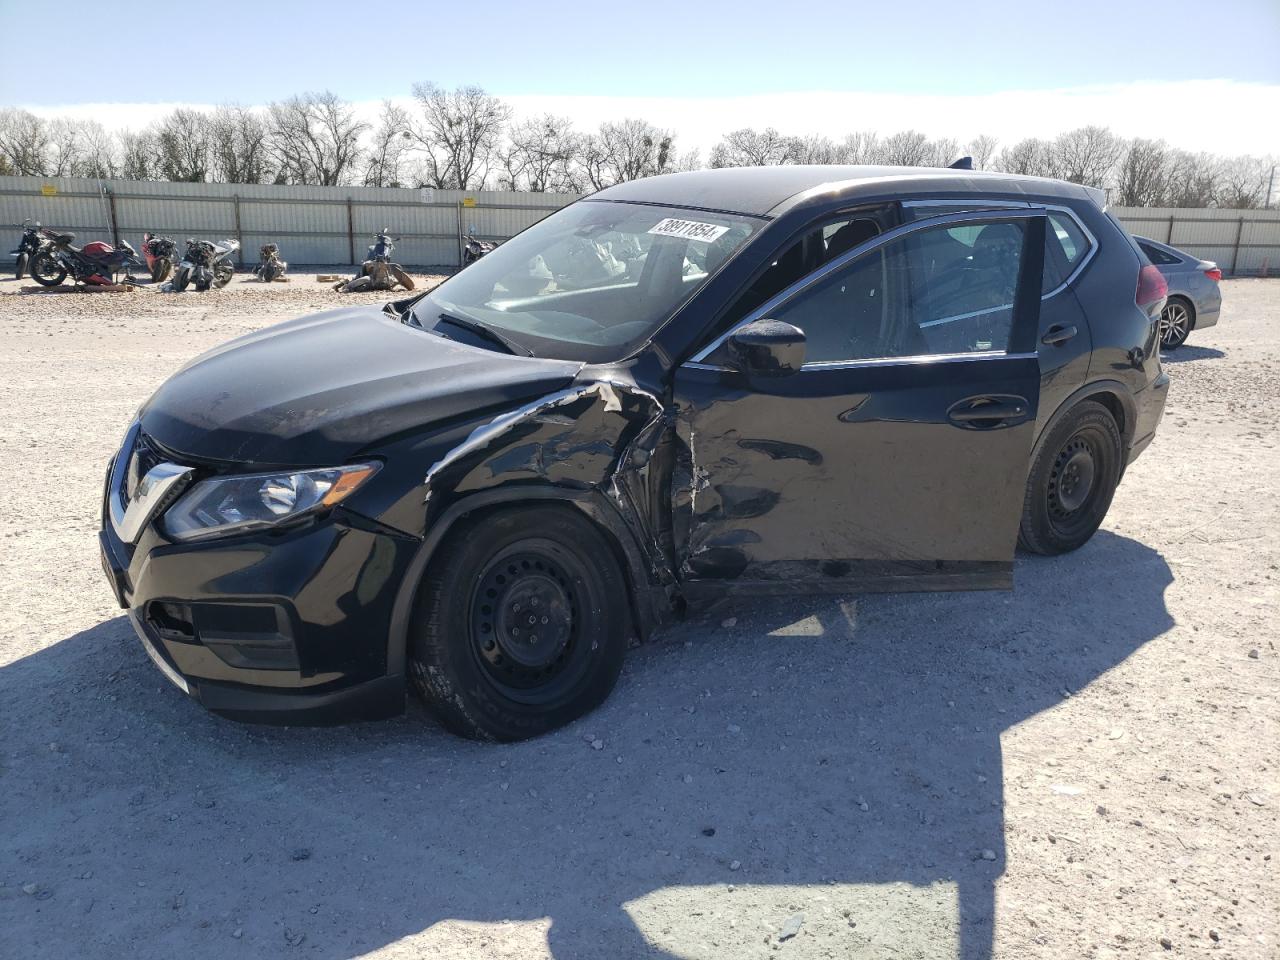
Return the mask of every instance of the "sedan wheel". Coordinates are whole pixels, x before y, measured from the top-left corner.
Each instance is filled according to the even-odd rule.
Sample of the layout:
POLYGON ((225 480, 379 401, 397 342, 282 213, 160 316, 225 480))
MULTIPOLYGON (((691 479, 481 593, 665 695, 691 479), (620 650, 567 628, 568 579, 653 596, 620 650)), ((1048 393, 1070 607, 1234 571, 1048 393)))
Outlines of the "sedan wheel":
POLYGON ((1190 310, 1185 304, 1177 300, 1170 300, 1162 311, 1159 320, 1159 333, 1162 347, 1171 350, 1181 346, 1186 340, 1191 330, 1192 319, 1190 310))

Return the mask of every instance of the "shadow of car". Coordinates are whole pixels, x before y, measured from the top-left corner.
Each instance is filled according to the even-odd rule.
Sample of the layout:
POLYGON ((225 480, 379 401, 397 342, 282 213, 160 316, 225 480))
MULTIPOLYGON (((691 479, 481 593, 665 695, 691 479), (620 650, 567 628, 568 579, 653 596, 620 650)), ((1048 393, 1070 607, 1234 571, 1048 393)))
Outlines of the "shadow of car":
POLYGON ((1173 625, 1163 597, 1172 575, 1159 553, 1105 530, 1075 555, 1019 563, 1016 594, 945 594, 744 601, 678 625, 662 640, 631 651, 620 694, 587 719, 535 740, 497 747, 459 740, 412 716, 383 723, 323 729, 254 727, 220 720, 170 688, 143 655, 124 617, 109 620, 0 669, 0 700, 7 725, 0 855, 9 882, 0 895, 4 937, 23 958, 99 955, 225 957, 232 945, 255 956, 289 955, 304 936, 308 956, 337 960, 397 944, 423 955, 494 955, 529 937, 512 955, 549 951, 557 960, 762 954, 787 916, 806 911, 805 935, 787 946, 798 957, 819 944, 841 956, 992 956, 994 887, 1005 868, 1002 734, 1088 685, 1173 625))

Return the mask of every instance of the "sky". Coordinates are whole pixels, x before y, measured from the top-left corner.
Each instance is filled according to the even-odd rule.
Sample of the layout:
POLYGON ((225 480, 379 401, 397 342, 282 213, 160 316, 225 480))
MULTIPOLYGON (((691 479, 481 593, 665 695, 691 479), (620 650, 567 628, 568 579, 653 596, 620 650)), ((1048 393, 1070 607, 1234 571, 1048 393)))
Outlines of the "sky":
POLYGON ((109 127, 142 127, 177 103, 258 105, 306 90, 330 89, 372 114, 381 98, 408 98, 414 81, 430 80, 446 87, 474 83, 510 101, 521 114, 556 111, 589 128, 604 119, 639 115, 676 131, 681 148, 708 148, 724 131, 747 125, 838 137, 853 130, 919 129, 933 136, 966 137, 988 131, 1007 141, 1098 121, 1126 135, 1164 136, 1176 145, 1219 152, 1280 153, 1280 0, 1045 3, 950 0, 759 2, 566 3, 559 0, 425 4, 223 0, 214 30, 167 13, 152 29, 136 18, 93 13, 93 29, 48 31, 47 12, 26 0, 0 0, 0 103, 44 113, 96 117, 109 127))

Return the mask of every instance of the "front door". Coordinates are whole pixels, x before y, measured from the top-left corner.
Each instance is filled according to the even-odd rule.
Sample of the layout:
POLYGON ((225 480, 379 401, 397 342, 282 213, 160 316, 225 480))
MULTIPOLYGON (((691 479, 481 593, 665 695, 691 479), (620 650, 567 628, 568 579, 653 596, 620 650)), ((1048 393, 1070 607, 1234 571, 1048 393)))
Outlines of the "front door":
POLYGON ((736 368, 723 337, 677 369, 674 390, 684 462, 675 472, 673 525, 680 570, 690 593, 715 592, 729 586, 752 590, 960 589, 1009 586, 1036 418, 1040 377, 1036 351, 1046 211, 1028 209, 945 215, 899 227, 834 259, 745 317, 743 323, 766 317, 792 324, 806 333, 805 363, 791 375, 769 375, 736 368))

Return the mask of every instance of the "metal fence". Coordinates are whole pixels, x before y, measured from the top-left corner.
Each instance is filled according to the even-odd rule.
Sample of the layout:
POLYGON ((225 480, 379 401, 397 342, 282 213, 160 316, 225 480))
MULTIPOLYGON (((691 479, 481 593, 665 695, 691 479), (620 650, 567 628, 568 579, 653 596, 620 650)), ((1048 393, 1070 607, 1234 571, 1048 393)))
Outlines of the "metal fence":
MULTIPOLYGON (((13 233, 27 217, 84 238, 126 239, 138 248, 144 230, 176 237, 236 238, 241 241, 241 262, 255 262, 259 245, 278 242, 285 258, 296 264, 353 264, 362 260, 371 235, 384 227, 401 240, 396 253, 402 263, 419 267, 458 267, 462 236, 469 233, 485 239, 503 240, 578 197, 574 195, 492 191, 181 183, 0 176, 0 230, 13 233)), ((1171 244, 1197 256, 1215 261, 1230 275, 1280 274, 1280 210, 1251 210, 1112 207, 1111 211, 1133 233, 1171 244)))
POLYGON ((399 240, 395 256, 404 264, 421 267, 457 267, 461 261, 461 239, 464 234, 502 241, 578 197, 574 195, 489 191, 184 183, 0 176, 0 230, 15 232, 27 217, 59 230, 75 232, 80 239, 124 239, 139 249, 144 230, 171 236, 180 241, 191 235, 208 239, 235 238, 241 241, 240 263, 256 263, 258 248, 269 241, 279 243, 283 257, 296 264, 354 264, 362 261, 373 234, 385 228, 399 240))

